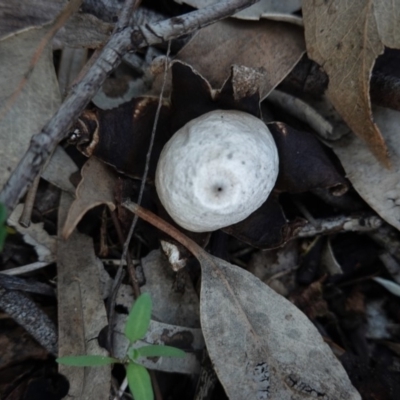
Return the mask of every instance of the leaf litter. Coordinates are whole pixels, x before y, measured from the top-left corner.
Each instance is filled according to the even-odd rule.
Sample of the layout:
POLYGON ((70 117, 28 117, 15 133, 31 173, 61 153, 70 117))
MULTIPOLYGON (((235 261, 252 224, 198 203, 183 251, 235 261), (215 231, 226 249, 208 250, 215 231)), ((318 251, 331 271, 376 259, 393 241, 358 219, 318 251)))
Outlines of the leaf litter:
MULTIPOLYGON (((315 397, 339 399, 359 399, 359 395, 350 382, 342 366, 311 322, 293 305, 245 270, 198 249, 202 266, 201 322, 206 344, 216 370, 228 396, 232 399, 255 398, 266 399, 315 397)), ((200 31, 178 55, 187 56, 189 66, 198 69, 216 87, 222 87, 233 63, 235 73, 245 66, 255 69, 257 77, 261 78, 262 98, 280 83, 305 51, 299 27, 268 21, 260 21, 250 25, 244 20, 216 24, 214 32, 210 27, 200 31), (246 44, 253 43, 261 37, 265 54, 253 50, 253 56, 240 59, 237 48, 228 43, 215 46, 215 32, 234 38, 246 49, 246 44), (260 37, 251 33, 251 29, 265 31, 260 37), (235 54, 229 52, 234 48, 235 54)), ((61 349, 75 350, 72 337, 79 349, 85 349, 89 336, 96 336, 106 320, 102 301, 103 295, 94 278, 104 270, 95 257, 93 247, 81 233, 72 232, 86 211, 99 204, 107 204, 112 210, 121 200, 115 187, 117 174, 91 157, 81 174, 87 179, 81 182, 75 202, 71 198, 67 201, 64 193, 61 205, 65 214, 70 206, 70 222, 65 225, 68 232, 70 247, 63 243, 58 250, 62 256, 57 262, 72 265, 72 258, 76 257, 90 264, 91 278, 84 276, 85 283, 73 281, 81 273, 75 269, 67 294, 64 279, 68 271, 64 268, 59 278, 60 298, 78 299, 84 293, 77 308, 69 303, 60 306, 60 313, 72 312, 66 319, 71 325, 77 321, 75 336, 63 325, 64 334, 61 349), (86 309, 87 290, 91 292, 88 303, 95 302, 102 322, 92 320, 86 309), (99 168, 93 173, 89 172, 91 164, 99 168)), ((384 205, 384 194, 390 184, 386 182, 387 170, 383 169, 378 174, 380 182, 366 180, 367 173, 362 171, 356 179, 350 172, 352 161, 345 162, 346 156, 339 155, 348 177, 361 195, 371 185, 378 188, 367 202, 392 225, 396 226, 396 219, 392 220, 393 210, 384 205)), ((196 328, 185 328, 179 323, 152 321, 155 336, 145 339, 151 343, 166 339, 165 332, 173 333, 169 339, 191 332, 197 344, 192 346, 197 355, 202 351, 201 331, 196 328)), ((62 176, 62 168, 47 179, 65 191, 74 191, 68 177, 77 170, 63 152, 57 162, 62 166, 64 162, 69 163, 67 178, 62 176)), ((185 365, 168 365, 155 361, 146 366, 166 371, 187 373, 197 371, 200 365, 192 353, 185 365)), ((149 291, 160 294, 160 316, 172 304, 179 308, 181 301, 171 299, 166 288, 153 288, 149 291)), ((92 391, 90 384, 81 373, 72 378, 73 385, 72 392, 77 390, 92 391)), ((265 14, 267 2, 262 2, 244 18, 274 18, 265 14)), ((328 137, 331 133, 329 125, 319 120, 312 128, 320 127, 328 137)), ((337 269, 342 267, 337 261, 329 242, 330 263, 335 260, 337 269)), ((322 295, 329 287, 319 279, 318 284, 322 295)), ((348 349, 339 351, 336 344, 336 354, 353 355, 348 349)), ((358 383, 363 399, 369 391, 358 383)), ((181 320, 186 312, 195 314, 193 309, 182 308, 181 320)), ((298 132, 306 130, 288 118, 298 132)), ((101 351, 97 345, 90 344, 88 351, 101 351)), ((172 281, 164 275, 163 284, 173 285, 172 281)), ((393 150, 390 161, 397 162, 397 154, 393 150)), ((368 170, 376 164, 373 159, 366 164, 368 170)), ((286 224, 286 217, 281 209, 276 209, 286 224)), ((328 279, 346 279, 346 268, 341 276, 328 279)), ((350 185, 339 177, 338 181, 342 187, 350 185)), ((109 385, 108 370, 102 385, 109 385)), ((157 252, 161 265, 167 261, 157 252)), ((352 369, 344 362, 353 381, 352 369)), ((355 138, 354 150, 358 148, 360 142, 355 138)), ((244 227, 236 230, 238 236, 244 232, 244 227)), ((234 94, 238 87, 232 78, 234 94)), ((291 243, 300 244, 305 242, 297 239, 291 243)), ((130 294, 123 305, 131 302, 130 294)), ((362 104, 368 110, 368 99, 362 104)), ((305 118, 316 118, 312 112, 305 118)), ((63 227, 60 217, 58 231, 63 227)), ((332 144, 337 154, 336 148, 342 144, 332 144)), ((394 382, 388 382, 388 388, 392 387, 394 382)), ((258 235, 251 243, 260 240, 258 235)), ((289 13, 296 10, 280 10, 289 13)), ((113 243, 108 249, 115 249, 113 243)), ((386 140, 390 150, 390 140, 386 140)), ((139 145, 141 152, 145 146, 139 145)), ((308 13, 305 7, 302 14, 308 13)), ((120 314, 117 320, 125 317, 120 314)), ((287 289, 286 284, 280 289, 287 289)), ((254 45, 249 47, 250 53, 254 45)))

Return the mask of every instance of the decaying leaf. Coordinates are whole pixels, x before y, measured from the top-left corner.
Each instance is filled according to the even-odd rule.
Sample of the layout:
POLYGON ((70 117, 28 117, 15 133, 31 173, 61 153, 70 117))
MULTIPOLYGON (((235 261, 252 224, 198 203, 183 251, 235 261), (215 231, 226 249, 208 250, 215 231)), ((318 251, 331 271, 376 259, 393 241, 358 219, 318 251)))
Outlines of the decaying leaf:
MULTIPOLYGON (((299 10, 301 6, 300 0, 288 0, 284 1, 276 0, 262 0, 257 3, 241 11, 233 16, 240 19, 253 20, 258 20, 261 18, 272 16, 292 13, 299 10)), ((212 4, 216 4, 219 0, 175 0, 176 2, 181 4, 184 3, 196 8, 202 8, 212 4)))
MULTIPOLYGON (((97 339, 100 332, 107 324, 106 312, 100 289, 99 266, 100 261, 95 256, 92 238, 74 231, 68 240, 59 240, 57 254, 57 286, 58 302, 59 356, 82 355, 88 354, 93 355, 108 355, 104 349, 100 348, 97 339)), ((58 370, 68 378, 70 386, 69 391, 69 396, 90 400, 103 398, 105 393, 109 394, 111 383, 111 370, 110 366, 99 368, 94 367, 84 368, 77 368, 61 365, 58 370)), ((61 229, 65 220, 67 211, 72 202, 72 198, 70 194, 63 192, 60 203, 59 212, 59 233, 61 237, 61 229)))
POLYGON ((362 399, 352 385, 343 367, 333 354, 314 326, 295 306, 245 270, 219 259, 207 257, 201 260, 202 271, 201 318, 203 332, 209 354, 221 382, 231 400, 258 399, 301 399, 318 397, 329 399, 362 399))
POLYGON ((181 242, 193 253, 200 263, 202 269, 201 298, 200 302, 201 324, 208 352, 221 382, 230 400, 256 399, 269 399, 298 400, 316 397, 335 400, 361 400, 360 396, 351 383, 343 367, 323 340, 315 326, 294 305, 271 289, 252 274, 236 266, 208 254, 192 241, 148 211, 133 203, 128 202, 123 205, 128 209, 181 242))
POLYGON ((42 174, 41 177, 54 185, 59 188, 63 190, 71 193, 75 193, 75 188, 70 180, 71 175, 79 171, 76 165, 61 146, 57 146, 42 174))
POLYGON ((86 212, 95 207, 102 204, 106 204, 111 210, 115 210, 114 189, 116 177, 111 169, 95 157, 91 157, 85 164, 81 171, 82 179, 76 190, 76 198, 73 202, 68 212, 62 232, 63 238, 68 238, 86 212))
MULTIPOLYGON (((20 0, 17 2, 2 2, 0 5, 0 36, 4 36, 17 31, 35 26, 39 27, 49 22, 57 16, 68 3, 66 0, 40 0, 33 2, 26 0, 20 0)), ((56 34, 52 44, 55 48, 63 48, 64 46, 96 48, 104 44, 107 40, 112 30, 113 25, 103 21, 90 14, 78 13, 71 17, 64 27, 56 34)))
POLYGON ((22 235, 26 243, 27 243, 33 246, 38 256, 38 260, 48 263, 54 262, 56 258, 56 253, 57 241, 56 237, 50 235, 43 229, 43 223, 31 223, 29 227, 24 227, 19 224, 19 219, 23 211, 24 205, 20 203, 9 217, 7 223, 22 235))
POLYGON ((5 37, 0 40, 0 78, 1 84, 0 109, 0 188, 4 185, 11 171, 15 168, 21 157, 28 148, 31 136, 39 131, 45 123, 57 109, 60 103, 60 94, 54 68, 50 42, 46 47, 29 75, 32 59, 40 43, 51 28, 51 24, 40 28, 30 28, 5 37), (28 78, 23 88, 19 87, 26 77, 28 78))
POLYGON ((303 33, 299 27, 288 24, 264 20, 257 22, 230 20, 225 20, 202 29, 194 37, 178 54, 177 58, 189 64, 208 80, 213 87, 220 88, 228 77, 231 65, 235 64, 253 68, 264 76, 260 90, 261 99, 265 98, 271 90, 277 86, 292 69, 304 53, 303 33))
POLYGON ((332 0, 326 1, 304 0, 303 5, 303 14, 308 55, 322 66, 329 77, 328 95, 335 107, 354 132, 366 141, 371 152, 386 166, 390 165, 386 145, 377 125, 373 123, 369 94, 369 80, 376 57, 384 51, 384 46, 395 48, 400 47, 400 32, 398 28, 400 19, 400 9, 396 2, 384 1, 358 1, 332 0))
POLYGON ((400 116, 400 112, 384 108, 376 108, 374 111, 374 119, 381 131, 391 155, 392 168, 389 171, 378 163, 370 152, 366 144, 358 138, 353 135, 348 135, 337 141, 332 141, 330 145, 340 160, 346 172, 347 177, 360 195, 384 220, 398 229, 400 229, 400 178, 399 174, 400 166, 400 137, 399 132, 400 116))

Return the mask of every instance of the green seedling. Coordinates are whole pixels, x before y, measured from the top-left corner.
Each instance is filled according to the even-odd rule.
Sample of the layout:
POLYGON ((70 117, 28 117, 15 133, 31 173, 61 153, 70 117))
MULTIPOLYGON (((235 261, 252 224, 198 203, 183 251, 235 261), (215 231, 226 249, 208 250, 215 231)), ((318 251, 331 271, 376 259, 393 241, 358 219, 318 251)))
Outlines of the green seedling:
POLYGON ((61 357, 56 359, 58 363, 71 366, 85 367, 102 366, 117 363, 122 363, 126 365, 126 371, 129 388, 135 400, 153 400, 154 396, 149 373, 146 368, 136 362, 139 357, 185 357, 185 352, 179 349, 169 346, 159 345, 151 345, 138 348, 134 348, 133 344, 144 337, 149 327, 151 315, 152 303, 149 293, 144 293, 137 298, 129 314, 125 327, 124 333, 130 343, 125 359, 120 359, 110 357, 91 355, 61 357))

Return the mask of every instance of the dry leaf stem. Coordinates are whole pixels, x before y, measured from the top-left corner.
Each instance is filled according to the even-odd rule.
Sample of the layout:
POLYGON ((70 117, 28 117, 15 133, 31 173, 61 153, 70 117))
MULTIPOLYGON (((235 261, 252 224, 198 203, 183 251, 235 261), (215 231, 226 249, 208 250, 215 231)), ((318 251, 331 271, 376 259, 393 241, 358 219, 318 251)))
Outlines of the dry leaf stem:
POLYGON ((211 6, 160 22, 145 24, 135 28, 127 27, 120 30, 116 29, 99 57, 88 72, 74 88, 55 114, 39 133, 35 134, 32 138, 29 148, 7 181, 0 194, 0 199, 6 206, 9 211, 13 209, 31 184, 55 147, 66 135, 69 127, 81 113, 98 90, 110 72, 118 66, 123 56, 129 51, 135 51, 140 48, 167 41, 189 33, 231 15, 256 2, 255 0, 232 0, 211 6))
POLYGON ((130 201, 127 201, 122 205, 140 218, 144 220, 173 238, 189 250, 199 261, 204 258, 204 250, 192 240, 185 235, 176 228, 171 225, 153 213, 135 203, 130 201))

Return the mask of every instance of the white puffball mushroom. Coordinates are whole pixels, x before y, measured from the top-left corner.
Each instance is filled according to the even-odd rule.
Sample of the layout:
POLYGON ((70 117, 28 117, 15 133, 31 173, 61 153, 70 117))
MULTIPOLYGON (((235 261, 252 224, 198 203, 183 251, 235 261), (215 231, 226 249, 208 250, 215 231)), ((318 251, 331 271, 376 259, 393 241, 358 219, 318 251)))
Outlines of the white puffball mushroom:
POLYGON ((278 175, 278 152, 273 138, 267 126, 259 119, 244 112, 232 110, 215 110, 192 120, 176 132, 164 147, 157 166, 155 183, 158 195, 164 207, 176 223, 189 231, 198 232, 213 231, 233 224, 243 220, 263 204, 272 190, 278 175))

